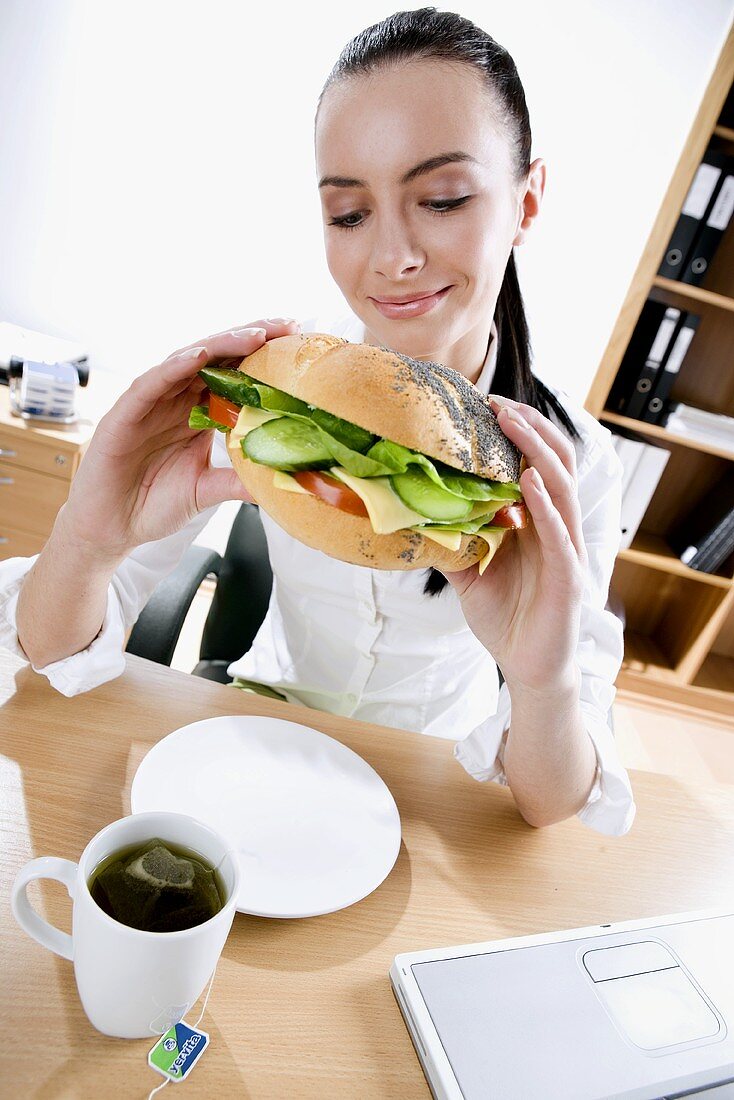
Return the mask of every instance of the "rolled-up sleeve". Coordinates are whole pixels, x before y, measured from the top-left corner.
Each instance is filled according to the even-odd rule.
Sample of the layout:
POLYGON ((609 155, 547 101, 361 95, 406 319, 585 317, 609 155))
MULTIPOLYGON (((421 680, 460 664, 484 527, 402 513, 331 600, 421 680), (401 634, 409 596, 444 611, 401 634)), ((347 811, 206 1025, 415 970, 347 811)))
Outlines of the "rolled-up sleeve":
MULTIPOLYGON (((178 531, 160 540, 141 544, 117 568, 108 586, 106 611, 101 629, 87 648, 40 668, 33 666, 35 672, 45 676, 56 690, 69 697, 88 691, 122 674, 125 668, 124 649, 127 632, 131 629, 158 583, 175 569, 187 549, 217 510, 215 506, 199 513, 178 531)), ((17 603, 23 580, 37 559, 36 555, 32 557, 16 557, 0 562, 0 646, 27 661, 27 656, 20 644, 17 632, 17 603)), ((229 462, 224 444, 216 432, 211 461, 213 466, 226 466, 229 462)))
MULTIPOLYGON (((578 491, 588 563, 582 603, 576 661, 580 674, 580 708, 585 728, 594 746, 597 762, 595 781, 586 803, 577 816, 582 823, 606 835, 622 835, 630 829, 636 810, 628 775, 620 760, 611 725, 611 708, 616 692, 614 685, 623 658, 623 627, 616 615, 606 607, 610 580, 620 540, 620 513, 622 466, 612 446, 609 432, 583 413, 581 442, 577 445, 578 491)), ((507 784, 504 768, 504 751, 510 727, 511 701, 507 685, 503 684, 500 690, 497 711, 454 747, 455 757, 473 778, 507 784)))

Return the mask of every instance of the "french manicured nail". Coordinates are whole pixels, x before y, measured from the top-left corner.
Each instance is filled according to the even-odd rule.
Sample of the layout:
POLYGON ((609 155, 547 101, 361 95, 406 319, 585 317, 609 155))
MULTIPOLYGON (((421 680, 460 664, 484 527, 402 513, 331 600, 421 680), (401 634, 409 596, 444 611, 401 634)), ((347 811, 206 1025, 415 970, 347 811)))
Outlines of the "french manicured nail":
POLYGON ((298 323, 296 319, 287 317, 276 317, 274 318, 267 318, 266 320, 270 323, 277 324, 281 324, 298 323))
POLYGON ((504 406, 500 405, 494 398, 488 396, 488 402, 491 408, 495 415, 498 415, 501 410, 504 406))
POLYGON ((538 492, 545 493, 545 486, 538 472, 535 468, 531 468, 531 472, 530 476, 534 487, 538 492))
POLYGON ((230 330, 229 334, 239 338, 255 336, 266 336, 267 334, 266 329, 259 327, 246 327, 244 328, 230 330))
POLYGON ((197 346, 199 347, 190 348, 168 358, 171 360, 178 360, 192 358, 190 359, 196 358, 206 351, 205 346, 197 346))
POLYGON ((526 428, 528 427, 528 423, 520 413, 508 406, 505 406, 506 414, 511 421, 521 427, 526 428))

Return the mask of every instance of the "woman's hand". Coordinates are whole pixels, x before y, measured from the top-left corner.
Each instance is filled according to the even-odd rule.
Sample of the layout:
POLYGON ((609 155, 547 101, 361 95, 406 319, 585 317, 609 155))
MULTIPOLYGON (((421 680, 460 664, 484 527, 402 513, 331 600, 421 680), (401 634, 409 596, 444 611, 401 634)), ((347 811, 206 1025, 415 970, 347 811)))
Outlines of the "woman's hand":
POLYGON ((575 452, 572 443, 550 420, 532 407, 503 397, 489 398, 504 434, 519 448, 528 463, 519 480, 531 521, 525 529, 510 532, 481 577, 476 566, 445 575, 459 595, 468 626, 496 660, 512 694, 514 689, 534 694, 573 690, 577 682, 575 655, 578 639, 581 603, 587 558, 578 499, 575 452))
POLYGON ((69 498, 59 518, 70 539, 81 547, 109 560, 120 560, 141 543, 159 539, 178 530, 203 509, 230 499, 252 500, 233 469, 214 468, 209 464, 214 430, 195 431, 188 427, 189 409, 199 401, 206 385, 197 372, 212 360, 251 355, 268 339, 296 333, 297 322, 280 319, 255 321, 246 326, 217 334, 172 354, 164 362, 136 378, 99 423, 71 487, 69 498))

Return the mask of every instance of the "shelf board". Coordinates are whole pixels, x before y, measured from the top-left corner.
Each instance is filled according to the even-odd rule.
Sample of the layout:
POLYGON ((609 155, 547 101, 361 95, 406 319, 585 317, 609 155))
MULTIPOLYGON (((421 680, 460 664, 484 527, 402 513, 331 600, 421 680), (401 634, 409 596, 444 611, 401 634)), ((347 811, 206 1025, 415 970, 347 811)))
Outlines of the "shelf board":
POLYGON ((624 631, 624 655, 622 665, 622 671, 638 674, 642 674, 653 680, 681 685, 683 681, 657 644, 650 637, 630 631, 624 631))
POLYGON ((657 275, 653 281, 653 286, 675 293, 685 298, 734 312, 734 298, 707 290, 701 287, 662 277, 657 275))
POLYGON ((734 717, 734 657, 728 656, 711 651, 707 656, 693 681, 693 686, 710 691, 725 693, 731 701, 732 713, 734 717))
POLYGON ((714 134, 725 139, 725 140, 734 141, 734 130, 723 126, 716 126, 714 130, 714 134))
POLYGON ((690 685, 662 681, 622 668, 616 680, 617 700, 623 702, 629 700, 649 705, 659 714, 662 706, 684 716, 688 715, 696 722, 702 717, 731 731, 734 712, 734 694, 726 690, 712 690, 707 687, 699 686, 697 681, 690 685))
POLYGON ((721 447, 704 441, 670 432, 667 428, 636 419, 625 417, 607 410, 602 410, 598 418, 603 422, 615 424, 651 437, 690 448, 704 453, 734 461, 734 449, 721 447))
POLYGON ((706 573, 689 567, 682 563, 662 537, 643 532, 638 532, 629 548, 620 551, 617 557, 650 568, 670 573, 710 585, 727 589, 732 587, 732 580, 719 575, 706 573))

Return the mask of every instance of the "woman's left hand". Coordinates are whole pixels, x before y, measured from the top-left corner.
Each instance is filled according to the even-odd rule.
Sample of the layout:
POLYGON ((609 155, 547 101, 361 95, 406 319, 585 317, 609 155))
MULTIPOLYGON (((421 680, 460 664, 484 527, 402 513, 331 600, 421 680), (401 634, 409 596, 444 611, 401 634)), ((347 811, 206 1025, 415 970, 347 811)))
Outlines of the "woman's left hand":
POLYGON ((570 440, 546 417, 532 407, 506 398, 489 396, 502 431, 524 455, 527 465, 519 480, 531 522, 526 528, 508 533, 481 577, 476 566, 444 575, 458 593, 467 625, 496 660, 509 687, 540 694, 571 688, 576 682, 575 654, 578 641, 581 603, 587 558, 578 499, 575 450, 570 440))

